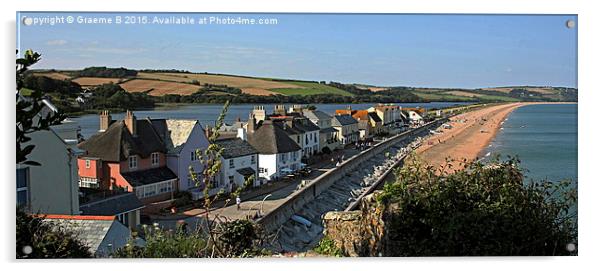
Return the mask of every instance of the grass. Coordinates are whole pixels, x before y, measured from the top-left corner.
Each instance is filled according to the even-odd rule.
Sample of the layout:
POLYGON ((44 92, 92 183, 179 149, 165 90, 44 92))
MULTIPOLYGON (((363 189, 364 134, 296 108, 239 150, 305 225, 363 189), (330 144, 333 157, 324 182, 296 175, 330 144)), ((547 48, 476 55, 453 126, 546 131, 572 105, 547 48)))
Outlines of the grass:
POLYGON ((20 90, 20 94, 24 96, 30 96, 33 91, 33 90, 26 88, 21 88, 20 90))
POLYGON ((328 94, 338 95, 345 96, 354 96, 354 95, 346 91, 330 86, 317 83, 310 82, 289 81, 285 82, 303 87, 304 88, 284 88, 268 89, 271 91, 279 93, 286 95, 303 95, 328 94))

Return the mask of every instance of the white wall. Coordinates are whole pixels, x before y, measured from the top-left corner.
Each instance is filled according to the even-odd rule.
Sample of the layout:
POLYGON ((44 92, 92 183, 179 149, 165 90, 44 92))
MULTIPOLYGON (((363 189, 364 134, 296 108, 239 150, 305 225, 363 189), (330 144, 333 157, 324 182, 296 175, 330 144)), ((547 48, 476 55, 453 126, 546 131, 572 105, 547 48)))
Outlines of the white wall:
POLYGON ((78 178, 77 158, 69 154, 68 147, 61 138, 51 130, 49 131, 40 131, 30 134, 31 140, 28 145, 32 144, 36 146, 28 156, 28 160, 36 161, 42 166, 35 166, 17 165, 17 168, 29 167, 28 202, 32 212, 38 212, 48 214, 60 214, 79 215, 78 178))
POLYGON ((220 184, 223 184, 223 188, 226 188, 226 191, 232 187, 229 180, 229 176, 234 176, 234 182, 238 187, 242 187, 244 185, 245 177, 238 173, 237 170, 248 167, 252 168, 256 172, 254 187, 258 184, 257 180, 258 178, 257 174, 258 170, 258 157, 257 153, 252 155, 244 156, 239 157, 231 158, 234 162, 234 167, 230 169, 230 159, 222 159, 222 164, 220 176, 221 180, 220 184), (252 158, 253 156, 256 162, 252 163, 252 158))
POLYGON ((195 172, 202 172, 203 168, 199 160, 191 161, 191 152, 197 149, 206 150, 209 144, 207 139, 201 126, 197 123, 194 127, 187 141, 182 148, 179 154, 175 155, 167 155, 167 167, 173 171, 178 177, 179 181, 179 191, 184 191, 194 188, 194 180, 190 185, 188 180, 189 172, 189 166, 193 166, 195 172))
POLYGON ((267 172, 261 173, 258 176, 271 180, 276 177, 282 177, 283 174, 280 173, 281 169, 285 168, 289 168, 293 170, 298 170, 301 166, 301 160, 302 154, 301 150, 297 151, 296 159, 293 159, 294 155, 292 154, 296 152, 285 153, 286 159, 282 160, 282 154, 268 154, 270 155, 262 154, 259 155, 259 167, 267 169, 267 172))

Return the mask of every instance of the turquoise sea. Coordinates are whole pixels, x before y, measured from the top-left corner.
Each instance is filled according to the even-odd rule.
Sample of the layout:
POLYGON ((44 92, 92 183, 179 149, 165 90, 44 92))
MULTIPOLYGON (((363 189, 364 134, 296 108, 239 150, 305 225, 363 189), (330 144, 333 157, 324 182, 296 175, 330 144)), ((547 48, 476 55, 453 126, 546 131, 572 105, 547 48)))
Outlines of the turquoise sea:
POLYGON ((502 159, 508 156, 517 156, 521 161, 521 167, 525 169, 526 180, 538 181, 546 179, 550 181, 559 181, 565 179, 571 179, 577 182, 578 163, 577 104, 542 104, 540 105, 529 105, 518 108, 508 115, 500 130, 491 144, 483 153, 489 158, 499 154, 502 159))

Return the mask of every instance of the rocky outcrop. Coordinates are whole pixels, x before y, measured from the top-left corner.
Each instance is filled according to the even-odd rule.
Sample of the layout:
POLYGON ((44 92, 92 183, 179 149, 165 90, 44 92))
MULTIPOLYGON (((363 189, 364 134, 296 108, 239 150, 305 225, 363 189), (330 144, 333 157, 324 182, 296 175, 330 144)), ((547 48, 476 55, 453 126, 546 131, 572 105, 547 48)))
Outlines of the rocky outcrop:
POLYGON ((365 197, 362 201, 360 210, 343 212, 329 212, 324 215, 323 219, 324 227, 323 234, 335 242, 338 247, 341 248, 346 256, 358 257, 374 257, 391 255, 387 250, 391 237, 388 230, 388 226, 396 207, 393 205, 385 206, 376 202, 376 192, 365 197))

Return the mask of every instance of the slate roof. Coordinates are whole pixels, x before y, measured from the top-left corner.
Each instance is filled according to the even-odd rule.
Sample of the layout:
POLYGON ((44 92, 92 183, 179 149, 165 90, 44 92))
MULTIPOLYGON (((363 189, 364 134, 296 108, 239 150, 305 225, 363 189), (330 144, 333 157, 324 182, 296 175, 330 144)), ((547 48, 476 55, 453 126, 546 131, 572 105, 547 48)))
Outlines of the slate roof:
POLYGON ((169 180, 176 179, 177 177, 169 168, 165 167, 161 167, 155 168, 145 170, 129 172, 124 172, 120 174, 126 179, 129 184, 135 187, 138 186, 151 184, 169 180))
POLYGON ((232 158, 257 154, 258 152, 252 145, 245 141, 239 138, 233 138, 229 139, 220 139, 215 142, 223 149, 222 156, 224 159, 228 159, 232 158))
POLYGON ((121 223, 116 221, 114 216, 80 216, 58 215, 46 215, 43 221, 49 221, 74 233, 78 239, 90 247, 90 252, 94 254, 98 249, 102 242, 113 225, 113 223, 121 223))
POLYGON ((328 127, 323 129, 322 130, 321 128, 320 133, 330 133, 337 132, 339 131, 332 127, 328 127))
POLYGON ((307 109, 303 110, 303 115, 309 119, 316 120, 328 120, 332 118, 333 117, 323 111, 317 110, 305 110, 307 109))
POLYGON ((300 150, 301 148, 295 141, 290 138, 286 132, 276 125, 275 125, 270 121, 265 121, 257 128, 255 132, 248 134, 248 142, 261 154, 271 154, 286 153, 300 150))
POLYGON ((249 167, 244 167, 246 168, 237 169, 236 171, 240 174, 244 176, 248 176, 253 175, 255 174, 255 170, 249 167))
POLYGON ((94 135, 87 140, 79 144, 78 147, 86 151, 85 157, 99 158, 105 161, 114 162, 125 161, 130 155, 138 155, 143 158, 149 157, 152 152, 160 152, 165 153, 166 149, 159 135, 156 131, 150 119, 136 120, 136 124, 137 136, 132 136, 123 120, 117 121, 111 124, 105 132, 101 132, 94 135))
POLYGON ((382 122, 382 120, 378 115, 376 112, 368 112, 368 114, 372 120, 374 120, 376 122, 382 122))
POLYGON ((332 118, 332 125, 335 126, 344 126, 348 125, 357 124, 358 122, 350 115, 337 115, 332 118))
POLYGON ((320 127, 316 125, 308 119, 295 119, 293 122, 293 126, 298 129, 306 132, 317 131, 321 130, 320 129, 320 127))
POLYGON ((101 215, 103 216, 116 215, 124 213, 143 208, 144 204, 138 199, 134 193, 124 193, 118 195, 105 198, 80 205, 80 209, 83 215, 101 215))

